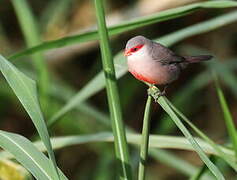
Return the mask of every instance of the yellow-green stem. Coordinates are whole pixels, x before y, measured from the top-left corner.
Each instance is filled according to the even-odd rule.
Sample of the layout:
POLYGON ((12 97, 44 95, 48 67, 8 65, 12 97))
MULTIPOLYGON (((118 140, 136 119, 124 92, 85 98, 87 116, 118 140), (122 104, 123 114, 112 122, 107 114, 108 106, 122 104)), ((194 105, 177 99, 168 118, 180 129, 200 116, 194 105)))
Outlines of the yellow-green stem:
POLYGON ((237 134, 235 126, 233 120, 232 116, 227 103, 223 92, 219 83, 219 81, 217 76, 214 72, 213 74, 215 82, 216 89, 220 103, 223 112, 224 118, 224 119, 228 133, 230 137, 235 153, 236 159, 237 157, 237 134))
MULTIPOLYGON (((204 163, 199 170, 198 169, 197 173, 190 177, 189 180, 199 180, 205 173, 208 169, 206 165, 204 163)), ((215 161, 215 159, 216 161, 215 156, 211 155, 210 158, 210 160, 215 161)))
POLYGON ((95 4, 96 13, 97 19, 98 29, 102 59, 103 69, 105 76, 107 96, 110 111, 112 127, 114 136, 115 150, 120 171, 120 179, 131 179, 131 170, 129 158, 128 148, 123 121, 122 120, 122 115, 118 90, 113 60, 112 54, 110 48, 108 32, 106 25, 103 5, 102 0, 94 0, 95 4))
POLYGON ((138 175, 138 179, 140 180, 144 180, 145 178, 145 171, 146 163, 148 155, 149 137, 150 121, 151 103, 152 98, 149 94, 148 96, 145 109, 143 123, 142 136, 142 140, 140 150, 140 159, 138 175))
POLYGON ((160 92, 158 88, 154 86, 153 86, 148 89, 148 93, 154 98, 156 102, 160 104, 160 106, 164 109, 174 122, 181 131, 185 136, 190 143, 198 154, 199 156, 207 166, 213 174, 218 180, 222 180, 226 179, 224 177, 217 167, 212 163, 204 152, 203 150, 188 130, 181 121, 177 115, 173 110, 171 106, 170 106, 166 97, 159 97, 159 94, 160 92))

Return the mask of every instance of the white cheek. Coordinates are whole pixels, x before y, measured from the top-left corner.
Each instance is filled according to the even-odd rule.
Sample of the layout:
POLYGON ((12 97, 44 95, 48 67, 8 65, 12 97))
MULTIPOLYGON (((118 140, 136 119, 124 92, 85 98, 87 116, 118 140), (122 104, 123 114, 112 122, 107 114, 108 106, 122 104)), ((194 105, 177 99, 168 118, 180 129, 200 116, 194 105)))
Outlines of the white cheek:
POLYGON ((132 54, 133 55, 128 56, 128 60, 131 61, 129 60, 134 61, 145 60, 148 56, 147 52, 148 52, 146 48, 147 47, 143 47, 143 48, 132 54))
POLYGON ((146 69, 143 68, 147 66, 147 60, 149 59, 149 55, 148 53, 149 51, 145 48, 147 48, 146 46, 144 47, 138 51, 127 57, 129 58, 127 58, 128 70, 131 72, 136 72, 140 74, 145 74, 142 72, 146 69))

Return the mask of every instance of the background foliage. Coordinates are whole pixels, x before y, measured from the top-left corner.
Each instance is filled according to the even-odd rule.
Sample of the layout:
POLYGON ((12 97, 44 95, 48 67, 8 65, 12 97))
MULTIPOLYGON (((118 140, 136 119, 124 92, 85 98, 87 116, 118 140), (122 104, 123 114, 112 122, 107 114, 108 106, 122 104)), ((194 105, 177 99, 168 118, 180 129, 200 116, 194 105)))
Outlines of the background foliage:
MULTIPOLYGON (((102 71, 101 53, 99 49, 99 34, 96 27, 95 1, 79 0, 58 0, 42 1, 12 0, 0 2, 0 54, 0 69, 2 73, 0 89, 0 112, 1 118, 0 145, 4 150, 0 152, 0 179, 33 179, 32 175, 38 179, 58 179, 59 175, 63 179, 113 179, 120 176, 116 162, 111 124, 105 88, 109 86, 105 81, 102 71), (50 144, 49 137, 53 137, 50 144)), ((227 179, 236 179, 237 166, 236 161, 237 148, 236 121, 237 114, 236 109, 237 87, 236 68, 236 48, 237 42, 236 29, 237 13, 235 1, 210 0, 206 1, 191 0, 187 1, 160 0, 158 4, 156 0, 126 0, 120 1, 104 0, 111 49, 113 60, 116 72, 119 95, 115 99, 121 100, 121 108, 115 117, 122 120, 126 127, 132 177, 137 178, 138 173, 140 136, 147 94, 147 86, 136 80, 127 72, 126 61, 122 54, 126 41, 136 35, 142 35, 168 46, 180 55, 193 54, 210 54, 214 56, 213 62, 192 65, 183 72, 178 80, 167 89, 167 99, 161 99, 158 104, 153 103, 150 121, 150 143, 149 156, 146 168, 146 179, 215 179, 209 169, 221 179, 221 173, 227 179), (199 144, 200 148, 189 143, 190 140, 199 144), (203 152, 211 156, 212 164, 203 152), (208 168, 203 164, 202 159, 207 164, 208 168), (185 134, 188 140, 182 135, 181 131, 185 134), (195 151, 199 151, 200 158, 195 151), (182 126, 181 119, 186 127, 182 126), (121 112, 121 117, 116 116, 121 112)), ((109 46, 107 52, 103 55, 104 59, 109 54, 109 46)), ((101 46, 106 45, 106 39, 103 39, 101 46)))

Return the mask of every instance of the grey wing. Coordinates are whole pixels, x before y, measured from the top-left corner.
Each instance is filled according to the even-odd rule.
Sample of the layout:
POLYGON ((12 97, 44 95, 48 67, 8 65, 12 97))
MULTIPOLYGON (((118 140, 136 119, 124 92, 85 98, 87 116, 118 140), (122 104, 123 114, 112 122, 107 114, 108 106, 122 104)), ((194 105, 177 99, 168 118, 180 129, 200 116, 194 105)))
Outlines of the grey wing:
POLYGON ((154 42, 153 43, 153 44, 151 52, 152 58, 156 61, 158 61, 164 65, 180 63, 185 61, 185 59, 181 56, 176 55, 175 53, 166 47, 158 43, 154 42))

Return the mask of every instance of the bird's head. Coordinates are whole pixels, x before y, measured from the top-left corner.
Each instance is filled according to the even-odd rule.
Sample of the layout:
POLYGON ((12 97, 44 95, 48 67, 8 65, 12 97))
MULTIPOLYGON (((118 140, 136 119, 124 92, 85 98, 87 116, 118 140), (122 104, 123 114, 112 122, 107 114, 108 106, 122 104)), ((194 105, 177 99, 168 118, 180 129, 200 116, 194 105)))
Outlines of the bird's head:
POLYGON ((138 52, 139 52, 143 49, 148 45, 149 45, 150 40, 149 40, 146 38, 142 36, 136 36, 132 38, 127 42, 124 54, 126 56, 130 56, 137 53, 138 52))

